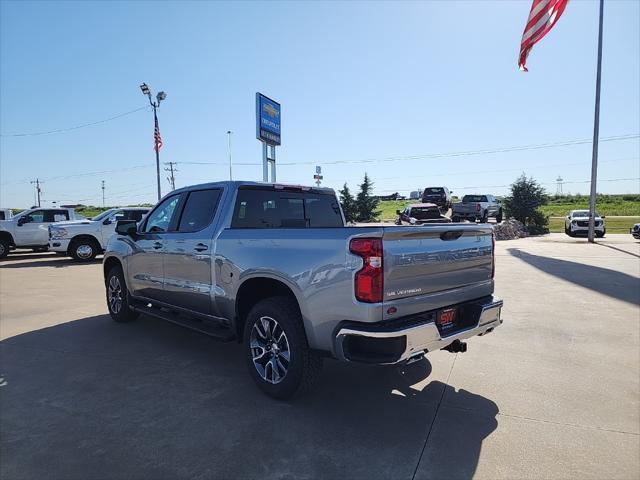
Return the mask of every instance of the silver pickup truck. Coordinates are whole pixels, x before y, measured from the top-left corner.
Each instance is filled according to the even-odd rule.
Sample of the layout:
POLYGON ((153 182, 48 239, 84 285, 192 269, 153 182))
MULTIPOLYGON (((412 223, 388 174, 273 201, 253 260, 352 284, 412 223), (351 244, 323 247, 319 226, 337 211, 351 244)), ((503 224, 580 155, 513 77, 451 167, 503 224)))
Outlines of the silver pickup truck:
POLYGON ((485 225, 377 226, 345 227, 344 217, 334 191, 329 189, 245 182, 221 182, 188 187, 171 192, 138 224, 120 221, 106 248, 103 264, 108 309, 115 322, 128 322, 140 314, 152 315, 227 340, 242 342, 250 375, 264 392, 276 398, 287 398, 310 387, 320 374, 323 357, 374 364, 395 364, 419 360, 425 353, 442 349, 457 352, 466 351, 465 339, 491 332, 501 324, 501 301, 493 298, 495 253, 492 229, 485 225))
POLYGON ((497 223, 502 222, 503 218, 502 202, 493 195, 485 194, 480 195, 467 195, 463 196, 462 201, 452 205, 452 211, 451 218, 453 222, 459 222, 463 220, 479 221, 483 223, 487 223, 490 217, 494 217, 497 223))

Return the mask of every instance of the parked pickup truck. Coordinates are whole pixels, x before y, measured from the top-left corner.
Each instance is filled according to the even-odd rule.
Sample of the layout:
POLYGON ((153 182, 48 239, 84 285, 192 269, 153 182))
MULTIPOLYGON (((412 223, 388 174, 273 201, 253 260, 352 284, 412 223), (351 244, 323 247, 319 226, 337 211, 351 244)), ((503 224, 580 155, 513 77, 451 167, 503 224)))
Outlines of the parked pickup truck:
POLYGON ((161 200, 141 223, 119 222, 106 248, 103 265, 108 310, 115 322, 129 322, 141 314, 155 316, 227 340, 242 341, 247 367, 255 383, 268 395, 284 399, 310 387, 319 376, 324 355, 346 361, 374 364, 396 364, 421 359, 425 353, 443 349, 453 352, 466 351, 465 339, 488 333, 501 325, 502 301, 493 298, 495 257, 492 229, 484 224, 437 224, 411 227, 385 226, 345 227, 344 217, 333 189, 241 182, 221 182, 188 187, 173 191, 161 200))
POLYGON ((0 222, 0 259, 7 256, 11 248, 29 248, 35 251, 46 251, 48 246, 48 226, 53 223, 80 218, 72 208, 34 208, 22 212, 7 220, 0 222))
POLYGON ((447 223, 452 221, 449 218, 441 214, 439 207, 437 205, 428 203, 418 203, 416 204, 411 204, 406 206, 404 210, 396 210, 397 216, 395 224, 400 225, 407 223, 411 225, 421 225, 429 223, 447 223))
POLYGON ((503 221, 503 213, 501 201, 492 195, 483 194, 481 195, 467 195, 463 196, 462 201, 453 204, 451 217, 453 222, 459 222, 463 220, 479 221, 485 224, 490 217, 495 217, 497 224, 503 221))
POLYGON ((65 254, 80 262, 92 261, 98 254, 102 253, 110 236, 114 234, 117 221, 126 220, 139 222, 150 208, 128 207, 126 208, 113 208, 101 213, 94 218, 77 221, 60 222, 49 226, 49 250, 65 254))
POLYGON ((4 221, 5 220, 10 220, 13 216, 12 210, 10 209, 0 208, 0 220, 4 221))

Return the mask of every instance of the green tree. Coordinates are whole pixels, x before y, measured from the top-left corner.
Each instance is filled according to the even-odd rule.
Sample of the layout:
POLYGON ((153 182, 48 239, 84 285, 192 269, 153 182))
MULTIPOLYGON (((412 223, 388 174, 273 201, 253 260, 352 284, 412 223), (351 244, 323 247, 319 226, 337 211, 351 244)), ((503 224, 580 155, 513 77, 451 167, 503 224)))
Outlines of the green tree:
POLYGON ((519 221, 525 224, 530 233, 537 234, 548 232, 547 226, 548 222, 548 218, 538 208, 547 203, 548 197, 544 189, 537 181, 523 173, 511 186, 511 194, 504 199, 504 206, 506 215, 519 221))
POLYGON ((340 200, 345 217, 346 222, 355 222, 357 217, 357 209, 356 202, 348 187, 346 182, 343 187, 339 192, 340 200))
POLYGON ((378 206, 379 200, 371 195, 374 185, 369 178, 367 173, 365 173, 364 180, 360 187, 360 191, 357 195, 356 200, 356 205, 357 213, 356 220, 360 222, 369 222, 376 221, 380 211, 376 210, 378 206))

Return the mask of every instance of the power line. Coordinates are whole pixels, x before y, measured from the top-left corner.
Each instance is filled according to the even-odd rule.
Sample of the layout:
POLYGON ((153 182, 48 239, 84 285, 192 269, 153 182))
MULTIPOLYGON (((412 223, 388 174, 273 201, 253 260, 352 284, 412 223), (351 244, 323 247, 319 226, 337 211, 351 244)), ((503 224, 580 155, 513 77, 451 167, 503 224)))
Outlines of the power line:
POLYGON ((151 107, 145 106, 139 108, 126 112, 101 120, 89 123, 79 125, 72 127, 65 128, 46 131, 24 133, 4 134, 0 134, 0 137, 14 137, 37 136, 58 133, 62 133, 79 129, 104 123, 129 115, 137 112, 151 107))

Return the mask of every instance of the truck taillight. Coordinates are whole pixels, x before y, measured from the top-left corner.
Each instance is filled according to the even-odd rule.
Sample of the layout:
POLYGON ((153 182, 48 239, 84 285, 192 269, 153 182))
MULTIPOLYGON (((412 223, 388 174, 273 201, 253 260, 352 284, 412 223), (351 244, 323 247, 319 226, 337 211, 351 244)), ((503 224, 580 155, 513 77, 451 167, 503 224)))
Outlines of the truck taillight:
POLYGON ((495 276, 495 251, 496 243, 495 234, 496 233, 492 232, 492 267, 491 278, 493 279, 495 276))
POLYGON ((355 275, 354 287, 355 289, 355 296, 358 301, 370 303, 382 302, 383 293, 383 251, 381 238, 355 238, 350 241, 350 252, 363 258, 363 266, 355 275))

